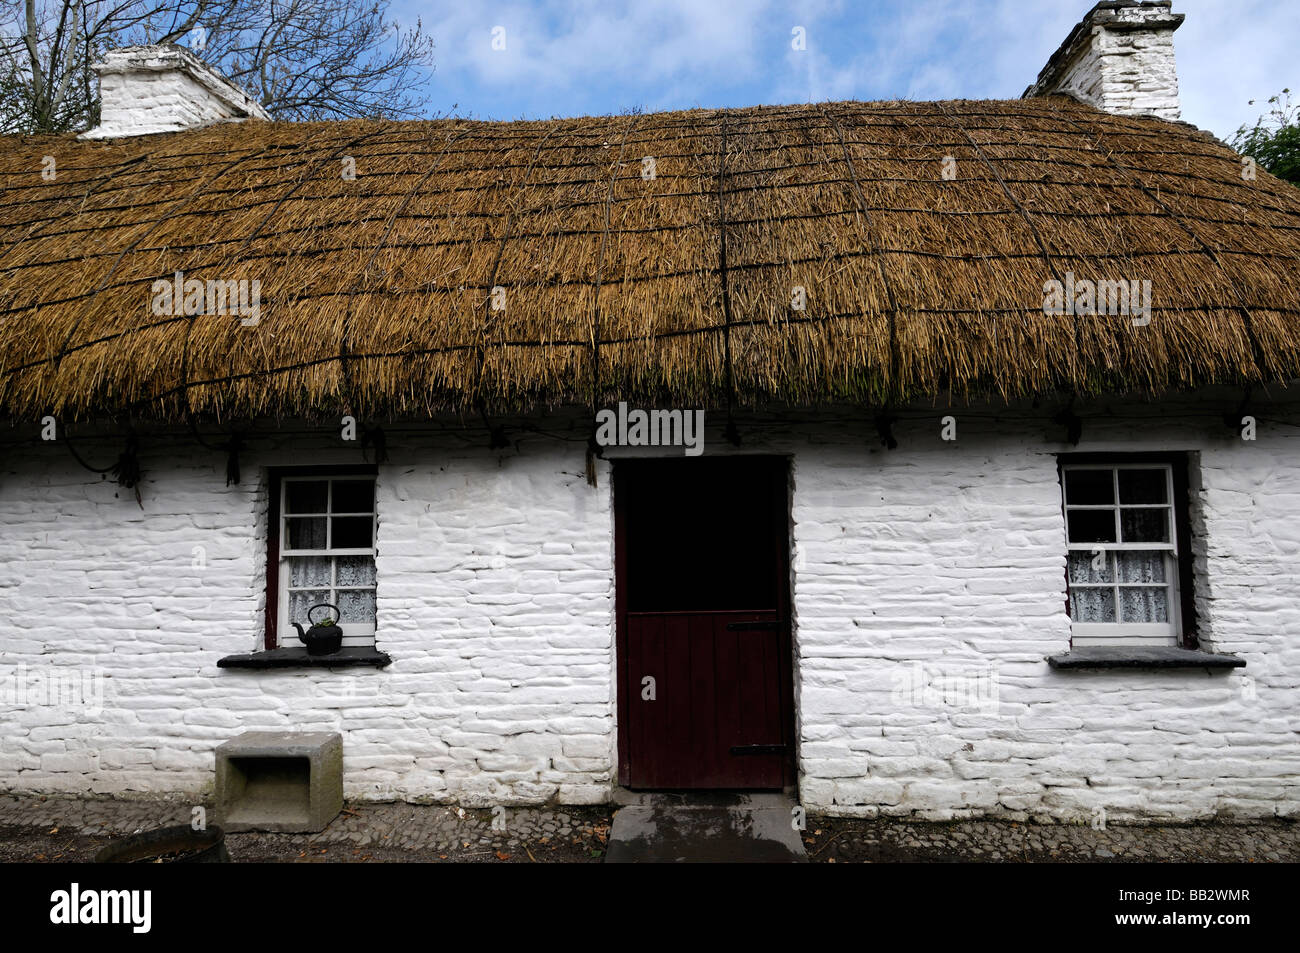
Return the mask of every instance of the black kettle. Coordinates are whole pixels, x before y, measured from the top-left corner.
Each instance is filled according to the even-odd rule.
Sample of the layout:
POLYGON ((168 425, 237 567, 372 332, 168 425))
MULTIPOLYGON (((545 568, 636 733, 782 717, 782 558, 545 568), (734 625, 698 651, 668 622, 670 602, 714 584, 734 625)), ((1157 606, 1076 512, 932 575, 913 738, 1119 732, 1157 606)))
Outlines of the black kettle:
POLYGON ((313 656, 329 655, 341 650, 343 630, 335 621, 340 615, 337 606, 322 603, 311 607, 307 613, 308 620, 312 623, 305 633, 300 623, 292 623, 297 630, 299 639, 306 645, 308 655, 313 656), (325 624, 314 623, 311 619, 312 612, 322 607, 334 610, 334 617, 325 620, 325 624))

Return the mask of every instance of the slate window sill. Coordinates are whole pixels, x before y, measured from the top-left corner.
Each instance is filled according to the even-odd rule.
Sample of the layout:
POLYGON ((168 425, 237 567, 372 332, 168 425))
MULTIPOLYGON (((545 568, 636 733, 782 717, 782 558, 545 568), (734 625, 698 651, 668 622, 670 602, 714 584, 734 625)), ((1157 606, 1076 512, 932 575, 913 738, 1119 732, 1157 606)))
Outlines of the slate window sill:
POLYGON ((344 647, 337 653, 321 656, 309 656, 304 646, 271 649, 254 653, 227 656, 217 661, 218 667, 246 669, 272 669, 318 667, 328 668, 362 666, 385 667, 393 662, 390 656, 371 647, 344 647))
POLYGON ((1237 656, 1175 647, 1090 647, 1074 649, 1066 653, 1048 657, 1048 664, 1054 669, 1063 671, 1085 669, 1164 669, 1197 668, 1220 670, 1244 667, 1247 661, 1237 656))

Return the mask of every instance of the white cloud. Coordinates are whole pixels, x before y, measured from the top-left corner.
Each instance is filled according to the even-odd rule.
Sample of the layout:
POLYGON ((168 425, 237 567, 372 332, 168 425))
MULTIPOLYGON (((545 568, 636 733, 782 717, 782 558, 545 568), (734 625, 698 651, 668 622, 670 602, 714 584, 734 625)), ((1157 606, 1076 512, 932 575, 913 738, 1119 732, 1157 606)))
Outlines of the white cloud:
POLYGON ((740 0, 723 4, 700 0, 661 0, 655 3, 617 3, 584 0, 567 5, 563 15, 517 3, 491 7, 443 11, 428 24, 438 43, 438 70, 469 72, 480 84, 583 92, 593 84, 616 82, 637 90, 650 102, 663 102, 663 90, 757 74, 762 65, 757 61, 758 41, 770 17, 771 0, 740 0), (492 49, 492 29, 504 27, 505 50, 492 49))
POLYGON ((1225 3, 1214 0, 1175 0, 1175 10, 1186 13, 1186 20, 1175 36, 1183 118, 1227 140, 1241 124, 1250 123, 1266 110, 1265 100, 1285 88, 1299 89, 1296 58, 1297 12, 1294 3, 1253 0, 1225 3), (1247 105, 1250 99, 1256 99, 1256 106, 1247 105))
MULTIPOLYGON (((901 0, 891 3, 844 0, 579 0, 568 3, 467 3, 438 0, 396 0, 403 20, 421 16, 439 44, 433 85, 450 75, 466 97, 480 89, 496 103, 546 104, 560 115, 639 104, 653 110, 695 105, 747 104, 856 99, 1016 98, 1023 92, 1089 5, 1089 0, 1056 0, 1028 3, 1023 0, 901 0), (790 30, 797 25, 807 30, 807 50, 790 49, 790 30), (506 50, 491 49, 492 27, 506 28, 506 50)), ((1185 119, 1225 137, 1261 111, 1262 101, 1288 84, 1294 88, 1294 7, 1285 0, 1175 0, 1174 8, 1188 17, 1175 37, 1185 119)), ((482 104, 462 101, 461 106, 474 114, 482 104)))

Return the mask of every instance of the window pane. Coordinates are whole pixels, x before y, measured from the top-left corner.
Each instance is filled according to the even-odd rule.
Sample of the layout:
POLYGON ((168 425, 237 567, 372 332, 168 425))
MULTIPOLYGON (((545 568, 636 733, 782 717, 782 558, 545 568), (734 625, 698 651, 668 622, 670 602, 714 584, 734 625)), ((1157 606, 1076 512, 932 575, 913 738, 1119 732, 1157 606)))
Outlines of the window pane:
POLYGON ((1114 510, 1068 510, 1067 515, 1069 533, 1068 538, 1070 543, 1116 542, 1114 510))
POLYGON ((374 586, 376 578, 374 558, 365 556, 336 557, 337 569, 336 586, 374 586))
POLYGON ((1140 551, 1124 551, 1116 554, 1119 562, 1119 581, 1123 583, 1162 583, 1166 582, 1165 571, 1165 553, 1161 551, 1144 552, 1140 551))
POLYGON ((1168 623, 1167 589, 1163 588, 1124 588, 1119 591, 1122 605, 1122 621, 1128 623, 1168 623))
POLYGON ((326 549, 326 519, 322 518, 290 518, 286 520, 287 527, 288 549, 326 549))
POLYGON ((328 485, 326 481, 285 481, 286 513, 325 513, 326 507, 328 485))
POLYGON ((1121 515, 1122 542, 1169 542, 1167 509, 1160 509, 1144 509, 1122 510, 1121 515))
POLYGON ((373 511, 374 497, 374 480, 359 480, 357 481, 333 481, 333 489, 332 512, 369 513, 373 511))
POLYGON ((332 548, 367 548, 372 546, 373 517, 332 517, 332 548))
MULTIPOLYGON (((313 605, 329 602, 329 591, 296 591, 289 594, 289 623, 302 623, 305 629, 309 625, 308 612, 313 605)), ((317 620, 322 621, 328 616, 333 616, 333 610, 319 610, 314 614, 317 620)), ((297 633, 285 633, 293 636, 297 633)))
POLYGON ((1113 588, 1084 588, 1071 586, 1069 594, 1070 615, 1073 621, 1084 623, 1112 623, 1116 621, 1116 608, 1113 588))
POLYGON ((1121 469, 1118 474, 1120 502, 1126 504, 1154 504, 1167 503, 1167 475, 1164 469, 1121 469))
POLYGON ((1114 581, 1112 572, 1113 558, 1111 554, 1106 552, 1101 553, 1099 558, 1100 569, 1094 569, 1094 561, 1098 559, 1088 552, 1072 551, 1068 557, 1068 580, 1072 583, 1109 583, 1114 581))
POLYGON ((290 557, 290 586, 295 588, 315 586, 324 586, 328 587, 331 583, 331 557, 290 557))
POLYGON ((345 590, 337 593, 342 623, 357 623, 374 624, 376 617, 376 596, 373 588, 364 590, 345 590))
POLYGON ((1071 469, 1065 471, 1066 503, 1073 505, 1102 505, 1115 503, 1112 471, 1108 469, 1085 469, 1079 470, 1071 469))

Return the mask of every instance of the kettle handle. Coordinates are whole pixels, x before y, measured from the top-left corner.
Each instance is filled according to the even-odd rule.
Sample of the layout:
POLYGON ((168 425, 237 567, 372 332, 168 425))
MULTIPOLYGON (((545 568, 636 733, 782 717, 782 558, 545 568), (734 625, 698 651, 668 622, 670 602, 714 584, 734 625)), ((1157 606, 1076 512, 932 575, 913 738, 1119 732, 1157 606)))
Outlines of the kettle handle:
POLYGON ((335 624, 337 624, 341 614, 337 606, 326 603, 323 603, 312 606, 307 613, 308 622, 313 626, 317 624, 312 620, 311 615, 315 609, 324 607, 329 608, 334 610, 334 616, 335 624))

